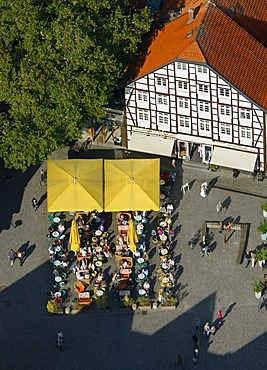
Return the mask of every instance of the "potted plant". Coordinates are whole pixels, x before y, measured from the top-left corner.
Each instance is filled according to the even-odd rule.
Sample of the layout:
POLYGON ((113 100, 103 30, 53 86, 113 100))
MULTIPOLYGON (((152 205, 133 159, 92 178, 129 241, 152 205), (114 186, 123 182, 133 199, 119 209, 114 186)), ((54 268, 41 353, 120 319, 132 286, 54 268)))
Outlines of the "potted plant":
POLYGON ((57 302, 53 300, 49 300, 47 303, 47 312, 52 313, 58 314, 62 314, 63 313, 63 309, 60 303, 57 302))
POLYGON ((81 311, 84 307, 84 305, 77 303, 79 302, 74 302, 71 306, 71 314, 76 314, 81 311))
POLYGON ((260 298, 265 287, 265 280, 262 280, 264 279, 257 281, 259 280, 254 279, 252 284, 253 288, 254 293, 255 291, 255 296, 256 298, 260 298))
POLYGON ((267 203, 262 203, 261 206, 261 208, 263 212, 263 216, 266 217, 267 217, 267 203))
POLYGON ((262 267, 263 267, 263 264, 264 266, 266 259, 267 261, 267 249, 264 247, 261 248, 256 250, 256 253, 255 257, 258 262, 259 262, 259 266, 262 267))
POLYGON ((140 310, 146 310, 150 308, 151 308, 151 303, 149 297, 141 297, 138 299, 138 303, 140 310))
POLYGON ((108 307, 107 295, 105 294, 101 295, 103 296, 97 296, 95 299, 96 304, 99 310, 106 310, 108 307))
POLYGON ((267 221, 264 219, 257 228, 257 231, 261 233, 261 238, 262 240, 266 240, 267 238, 267 221))
POLYGON ((265 172, 263 171, 258 171, 255 178, 259 181, 263 181, 265 177, 265 172))
POLYGON ((131 306, 135 303, 133 298, 129 295, 125 295, 120 301, 120 307, 123 308, 128 308, 133 307, 131 306))
POLYGON ((166 298, 162 300, 161 306, 165 309, 174 309, 178 306, 177 305, 178 302, 176 297, 169 296, 167 297, 166 298))
POLYGON ((208 166, 208 170, 213 172, 218 171, 216 170, 220 167, 217 165, 209 164, 208 166))

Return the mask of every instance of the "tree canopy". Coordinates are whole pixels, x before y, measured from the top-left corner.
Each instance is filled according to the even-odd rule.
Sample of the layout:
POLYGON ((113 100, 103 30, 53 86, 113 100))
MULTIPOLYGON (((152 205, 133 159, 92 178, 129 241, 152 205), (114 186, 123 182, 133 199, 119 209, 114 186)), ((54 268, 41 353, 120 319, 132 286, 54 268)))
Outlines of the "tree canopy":
POLYGON ((0 101, 5 108, 0 111, 0 155, 8 168, 26 169, 30 165, 43 162, 53 151, 59 149, 68 141, 76 139, 88 116, 100 118, 103 114, 103 105, 107 104, 108 97, 113 93, 131 55, 136 52, 142 36, 150 29, 151 16, 148 8, 134 9, 126 0, 0 0, 0 101))

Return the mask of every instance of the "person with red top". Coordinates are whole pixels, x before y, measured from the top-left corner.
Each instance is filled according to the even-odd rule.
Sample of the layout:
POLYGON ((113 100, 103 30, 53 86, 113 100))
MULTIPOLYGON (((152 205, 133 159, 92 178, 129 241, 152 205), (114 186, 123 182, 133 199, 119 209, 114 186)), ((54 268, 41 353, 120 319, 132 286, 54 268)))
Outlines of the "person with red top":
POLYGON ((217 313, 218 320, 219 326, 221 324, 223 316, 222 315, 222 310, 219 310, 217 313))

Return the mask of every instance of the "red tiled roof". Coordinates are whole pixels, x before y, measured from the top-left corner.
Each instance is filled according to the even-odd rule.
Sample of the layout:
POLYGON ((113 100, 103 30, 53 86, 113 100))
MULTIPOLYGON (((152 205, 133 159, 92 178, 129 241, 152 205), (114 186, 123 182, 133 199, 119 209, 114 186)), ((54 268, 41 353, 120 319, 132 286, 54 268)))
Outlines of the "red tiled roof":
POLYGON ((256 103, 267 110, 267 52, 266 48, 267 40, 267 0, 213 0, 213 2, 205 0, 185 0, 185 7, 179 17, 167 24, 161 29, 148 37, 150 46, 143 45, 143 52, 138 64, 129 67, 124 80, 133 80, 151 72, 176 59, 181 59, 207 63, 222 76, 256 103), (200 8, 194 22, 188 23, 188 11, 191 8, 200 8), (192 35, 188 37, 189 31, 193 31, 192 35))
MULTIPOLYGON (((246 31, 227 15, 218 7, 210 3, 206 12, 202 23, 198 31, 197 41, 208 64, 233 85, 260 106, 267 110, 267 49, 246 31)), ((266 7, 265 15, 267 12, 267 3, 266 7)), ((265 27, 267 34, 267 25, 265 27)))
POLYGON ((180 57, 181 54, 190 56, 195 61, 205 62, 205 60, 201 51, 195 42, 197 28, 202 20, 205 9, 206 1, 203 3, 199 0, 193 3, 195 8, 199 6, 201 7, 194 21, 188 24, 188 10, 191 6, 193 1, 187 1, 187 4, 184 10, 178 18, 166 24, 163 28, 159 30, 155 38, 148 49, 144 63, 139 69, 136 78, 140 77, 170 62, 175 59, 180 57), (190 31, 193 31, 192 35, 188 38, 187 36, 190 31))

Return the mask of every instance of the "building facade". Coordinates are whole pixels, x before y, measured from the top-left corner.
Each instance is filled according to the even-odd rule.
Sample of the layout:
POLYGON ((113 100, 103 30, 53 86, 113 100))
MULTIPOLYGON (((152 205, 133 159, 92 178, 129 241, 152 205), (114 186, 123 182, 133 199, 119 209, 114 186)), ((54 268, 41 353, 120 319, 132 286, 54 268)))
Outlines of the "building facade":
MULTIPOLYGON (((242 34, 251 40, 241 47, 241 53, 224 58, 228 52, 229 43, 225 45, 225 50, 218 49, 218 55, 213 55, 216 51, 216 44, 213 51, 206 39, 211 43, 213 34, 220 31, 217 27, 212 30, 212 22, 216 23, 221 22, 223 29, 229 23, 229 31, 237 29, 236 37, 240 36, 240 25, 211 1, 192 8, 189 0, 187 5, 178 18, 167 24, 152 43, 147 57, 137 76, 125 87, 125 97, 128 149, 168 156, 175 156, 182 159, 190 160, 196 153, 203 162, 252 172, 256 169, 267 170, 266 149, 266 130, 267 108, 266 98, 267 76, 266 67, 261 64, 267 62, 266 47, 256 40, 245 30, 241 28, 242 34), (246 48, 251 48, 247 51, 255 54, 250 68, 243 68, 243 74, 234 69, 251 62, 246 57, 246 48), (257 57, 262 69, 252 75, 257 57), (258 73, 265 83, 257 84, 258 73), (245 88, 250 84, 256 84, 253 88, 245 88), (172 40, 168 36, 168 32, 172 36, 172 40), (177 37, 177 45, 173 41, 177 37), (257 88, 262 91, 258 95, 257 88), (168 39, 170 44, 168 49, 168 39)), ((213 40, 215 44, 222 41, 216 36, 213 40)), ((230 49, 234 52, 235 39, 230 49)))

